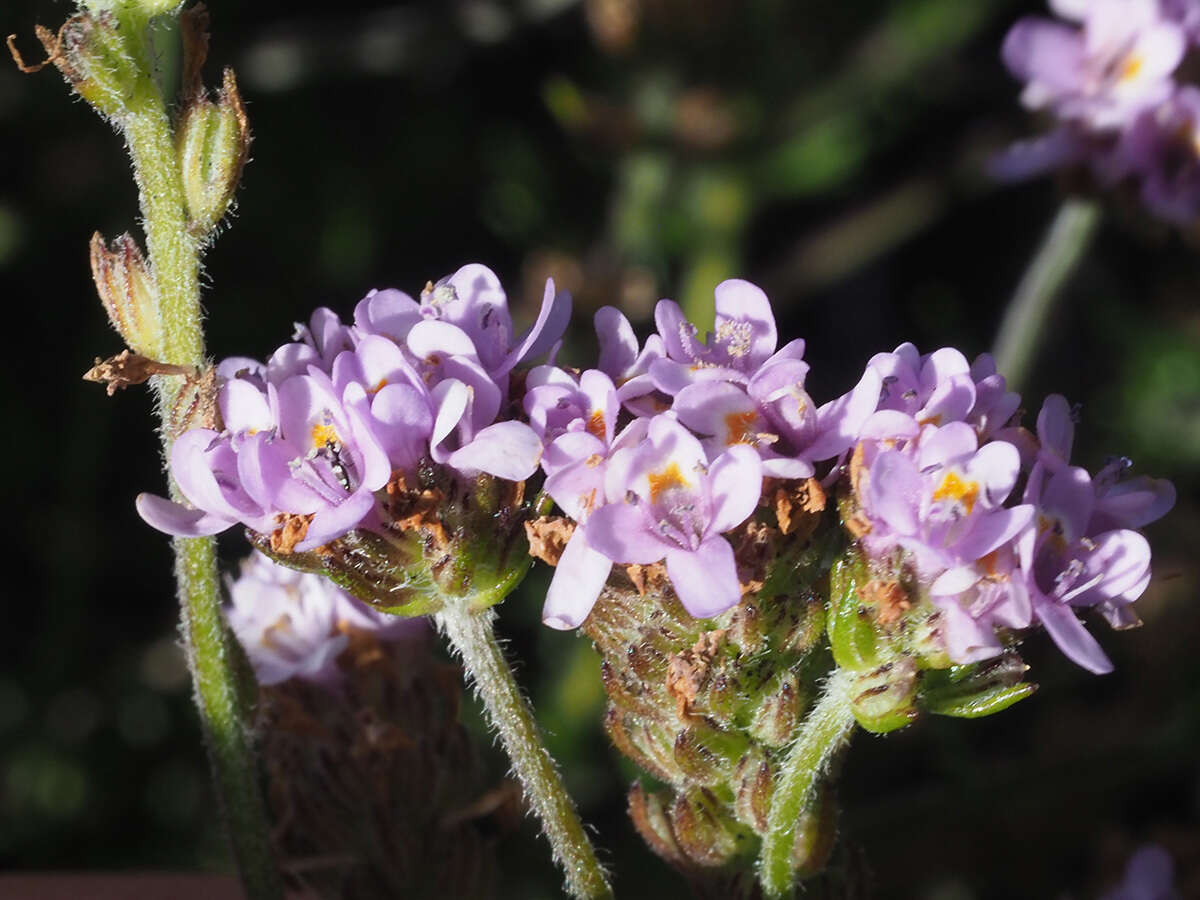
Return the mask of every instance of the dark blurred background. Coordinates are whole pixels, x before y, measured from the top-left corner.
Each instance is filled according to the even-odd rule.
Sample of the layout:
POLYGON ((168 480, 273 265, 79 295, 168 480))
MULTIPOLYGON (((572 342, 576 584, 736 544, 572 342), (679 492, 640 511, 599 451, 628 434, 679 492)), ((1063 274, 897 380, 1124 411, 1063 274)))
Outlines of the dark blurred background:
MULTIPOLYGON (((585 360, 594 348, 589 313, 602 303, 621 305, 645 333, 654 301, 670 295, 704 318, 716 283, 736 273, 765 286, 788 337, 805 336, 818 400, 848 389, 871 354, 911 339, 925 352, 950 343, 972 356, 990 347, 1007 300, 1063 196, 1049 180, 1000 189, 981 174, 986 155, 1034 129, 996 52, 1007 25, 1041 4, 999 0, 467 0, 213 3, 209 83, 226 63, 237 69, 256 137, 236 211, 206 260, 209 347, 213 355, 266 355, 318 304, 347 316, 367 288, 393 286, 412 292, 467 261, 485 261, 505 280, 518 320, 529 321, 548 273, 575 293, 578 318, 565 359, 585 360)), ((110 238, 136 224, 136 197, 119 137, 68 92, 55 71, 27 77, 0 63, 0 294, 10 317, 5 384, 5 595, 0 664, 0 869, 226 869, 228 865, 176 638, 168 543, 136 518, 132 497, 162 484, 146 393, 138 388, 111 398, 79 377, 94 359, 121 350, 91 287, 86 242, 96 228, 110 238)), ((1070 665, 1042 635, 1023 647, 1042 691, 1006 714, 978 722, 931 720, 883 740, 859 735, 844 764, 842 836, 870 861, 875 896, 905 898, 1095 897, 1139 842, 1160 840, 1182 864, 1200 857, 1200 573, 1195 546, 1200 530, 1200 250, 1192 241, 1114 208, 1047 328, 1026 395, 1031 412, 1053 390, 1083 404, 1076 459, 1095 467, 1111 452, 1131 456, 1139 472, 1169 475, 1180 489, 1177 509, 1152 529, 1156 579, 1138 607, 1146 627, 1123 635, 1095 628, 1118 670, 1098 679, 1070 665)), ((586 640, 540 627, 541 574, 504 605, 501 622, 571 787, 614 865, 620 898, 683 896, 682 883, 640 844, 623 814, 630 770, 601 736, 598 667, 586 640)), ((557 879, 530 825, 506 839, 504 897, 557 897, 557 879)), ((56 0, 7 0, 0 24, 33 57, 33 24, 58 25, 72 10, 56 0)), ((229 565, 246 549, 235 536, 222 544, 229 565)))

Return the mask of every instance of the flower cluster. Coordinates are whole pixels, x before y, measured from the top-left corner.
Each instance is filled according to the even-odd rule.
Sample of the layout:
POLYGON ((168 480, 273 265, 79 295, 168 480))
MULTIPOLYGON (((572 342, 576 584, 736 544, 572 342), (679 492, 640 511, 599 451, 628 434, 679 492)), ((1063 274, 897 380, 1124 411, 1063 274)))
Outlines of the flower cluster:
POLYGON ((1002 56, 1012 74, 1025 83, 1021 101, 1028 109, 1047 112, 1056 123, 1046 135, 1014 146, 994 160, 994 173, 1005 179, 1019 179, 1065 167, 1086 166, 1100 185, 1114 186, 1125 181, 1136 185, 1143 202, 1153 213, 1174 224, 1191 225, 1200 215, 1200 86, 1182 81, 1179 76, 1188 52, 1200 45, 1200 5, 1193 0, 1050 0, 1050 8, 1059 18, 1026 17, 1015 24, 1004 41, 1002 56))
POLYGON ((321 576, 301 573, 277 564, 258 552, 243 561, 239 577, 229 584, 230 603, 225 616, 252 664, 259 685, 274 685, 293 679, 330 686, 341 678, 335 661, 349 645, 351 632, 366 632, 385 642, 417 638, 427 632, 427 626, 420 620, 400 618, 378 613, 321 576))
POLYGON ((536 471, 543 444, 531 426, 507 418, 510 374, 517 364, 548 352, 564 331, 570 314, 570 298, 548 282, 540 314, 528 332, 516 337, 498 277, 483 265, 469 265, 423 290, 419 302, 397 290, 373 291, 355 308, 353 325, 346 325, 329 309, 318 309, 307 326, 298 325, 294 341, 280 347, 265 363, 234 357, 217 366, 219 428, 192 428, 177 438, 169 458, 172 475, 189 506, 144 493, 138 499, 138 511, 148 523, 173 535, 211 535, 238 523, 273 539, 283 552, 313 550, 357 528, 371 529, 379 526, 379 496, 396 474, 412 478, 424 459, 467 479, 481 473, 519 481, 536 471))
POLYGON ((1094 672, 1108 671, 1110 663, 1073 611, 1094 606, 1117 628, 1137 622, 1129 606, 1146 589, 1150 572, 1150 547, 1136 529, 1165 514, 1175 499, 1169 482, 1128 477, 1128 460, 1115 460, 1095 476, 1069 463, 1073 431, 1072 411, 1062 397, 1049 397, 1038 418, 1036 436, 1019 426, 1019 401, 986 354, 972 363, 951 347, 923 355, 909 343, 872 358, 852 391, 818 406, 806 391, 802 340, 778 348, 775 321, 764 292, 744 281, 726 281, 716 289, 716 330, 702 343, 675 303, 663 299, 656 310, 657 333, 640 349, 625 318, 611 308, 597 314, 602 368, 579 373, 547 366, 532 370, 524 408, 545 441, 546 490, 576 524, 557 564, 543 616, 548 625, 566 629, 583 623, 616 564, 643 567, 665 562, 665 576, 686 610, 695 617, 715 617, 737 604, 747 586, 734 549, 753 522, 778 527, 764 509, 777 486, 812 482, 820 462, 835 459, 820 484, 840 490, 843 523, 870 567, 874 595, 892 605, 881 621, 923 603, 937 609, 939 644, 954 663, 976 662, 1002 654, 1009 634, 1040 623, 1071 659, 1094 672))

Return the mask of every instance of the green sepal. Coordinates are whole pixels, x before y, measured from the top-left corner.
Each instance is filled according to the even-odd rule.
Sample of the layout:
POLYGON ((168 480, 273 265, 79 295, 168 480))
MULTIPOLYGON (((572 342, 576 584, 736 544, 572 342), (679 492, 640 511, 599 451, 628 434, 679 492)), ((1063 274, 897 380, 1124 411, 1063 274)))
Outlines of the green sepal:
POLYGON ((869 579, 865 562, 859 553, 849 550, 832 564, 829 575, 829 610, 826 625, 835 661, 839 667, 853 671, 864 671, 876 668, 881 661, 878 635, 869 609, 862 604, 858 589, 869 579))
POLYGON ((980 718, 1000 712, 1033 694, 1039 686, 1035 683, 1024 683, 1007 687, 996 687, 957 698, 929 697, 922 693, 921 706, 929 712, 940 715, 962 718, 980 718))
POLYGON ((1014 653, 1007 653, 1000 657, 977 664, 955 666, 942 670, 932 670, 922 673, 919 701, 922 708, 934 714, 962 718, 979 718, 1000 712, 1034 693, 1037 688, 1037 684, 1021 681, 1028 666, 1014 653))
POLYGON ((362 530, 353 531, 317 551, 283 553, 272 549, 269 537, 249 530, 247 535, 252 544, 275 562, 298 571, 325 576, 358 599, 380 611, 399 616, 410 617, 432 614, 441 608, 442 603, 421 557, 420 546, 415 540, 398 540, 362 530))

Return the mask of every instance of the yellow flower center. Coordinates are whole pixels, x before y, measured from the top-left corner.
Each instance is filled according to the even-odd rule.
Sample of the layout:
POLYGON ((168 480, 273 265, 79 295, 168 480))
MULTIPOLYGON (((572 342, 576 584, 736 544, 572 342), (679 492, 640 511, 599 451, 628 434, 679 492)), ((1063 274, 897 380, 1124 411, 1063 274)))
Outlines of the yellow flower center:
POLYGON ((1118 77, 1120 81, 1128 81, 1136 78, 1143 67, 1144 63, 1143 57, 1136 55, 1131 55, 1124 60, 1118 77))
POLYGON ((727 445, 740 444, 756 444, 757 435, 753 428, 758 415, 752 411, 730 413, 724 418, 728 434, 726 441, 727 445))
POLYGON ((312 427, 311 436, 314 447, 320 448, 332 444, 336 445, 341 443, 340 438, 335 429, 332 425, 321 423, 317 423, 312 427))
POLYGON ((655 503, 663 492, 672 488, 690 486, 689 482, 685 479, 677 463, 672 462, 661 472, 648 474, 650 493, 650 500, 655 503))
POLYGON ((941 483, 932 496, 933 501, 951 500, 964 506, 969 516, 978 497, 979 489, 978 483, 973 481, 965 481, 955 472, 951 471, 946 474, 941 483))

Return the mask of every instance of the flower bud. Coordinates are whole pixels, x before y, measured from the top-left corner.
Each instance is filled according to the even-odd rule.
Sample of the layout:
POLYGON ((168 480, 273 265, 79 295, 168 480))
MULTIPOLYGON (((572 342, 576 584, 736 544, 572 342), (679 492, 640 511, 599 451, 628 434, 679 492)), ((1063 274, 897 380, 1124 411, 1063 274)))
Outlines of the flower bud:
POLYGON ((824 870, 834 849, 837 831, 837 807, 832 786, 827 780, 818 787, 813 798, 796 823, 794 831, 795 836, 792 854, 792 861, 798 878, 807 878, 824 870))
POLYGON ((160 359, 162 338, 156 286, 142 253, 135 240, 127 233, 117 238, 109 248, 101 236, 97 231, 90 241, 90 261, 95 286, 112 324, 131 349, 140 355, 153 359, 160 359))
POLYGON ((85 12, 70 19, 55 33, 40 25, 34 31, 48 56, 41 64, 26 65, 10 36, 8 45, 19 68, 25 73, 35 73, 51 63, 56 66, 73 89, 102 115, 118 120, 127 112, 128 104, 140 86, 138 81, 147 81, 150 77, 141 69, 126 43, 128 35, 111 12, 100 11, 93 13, 85 12))
POLYGON ((697 783, 710 786, 724 783, 730 779, 748 748, 747 739, 735 733, 716 728, 703 720, 699 721, 677 735, 674 746, 675 759, 685 776, 697 783))
POLYGON ((882 662, 875 619, 870 610, 863 602, 860 591, 869 579, 866 563, 858 553, 849 550, 846 555, 835 561, 829 573, 830 589, 830 606, 827 626, 831 647, 837 664, 842 668, 857 671, 873 669, 882 662))
POLYGON ((743 852, 757 850, 758 842, 756 836, 733 818, 712 792, 703 787, 676 795, 670 814, 670 819, 678 845, 694 864, 709 867, 724 865, 743 852))
POLYGON ((232 69, 226 67, 222 86, 216 103, 204 96, 196 96, 185 107, 177 132, 178 153, 191 231, 199 235, 207 235, 227 212, 247 160, 251 138, 247 116, 239 94, 232 69))
POLYGON ((884 664, 869 672, 860 674, 850 691, 852 710, 860 725, 867 730, 876 733, 884 733, 901 728, 911 723, 918 715, 915 703, 918 680, 918 673, 915 663, 909 658, 901 658, 884 664))
POLYGON ((795 671, 784 671, 772 685, 773 689, 764 698, 758 706, 749 728, 750 735, 768 747, 783 747, 793 740, 806 706, 804 694, 795 671))
POLYGON ((923 708, 936 714, 964 718, 978 718, 999 712, 1036 692, 1037 684, 1022 681, 1028 667, 1016 653, 1010 651, 999 657, 976 664, 955 666, 942 670, 934 670, 923 673, 919 700, 923 708))

